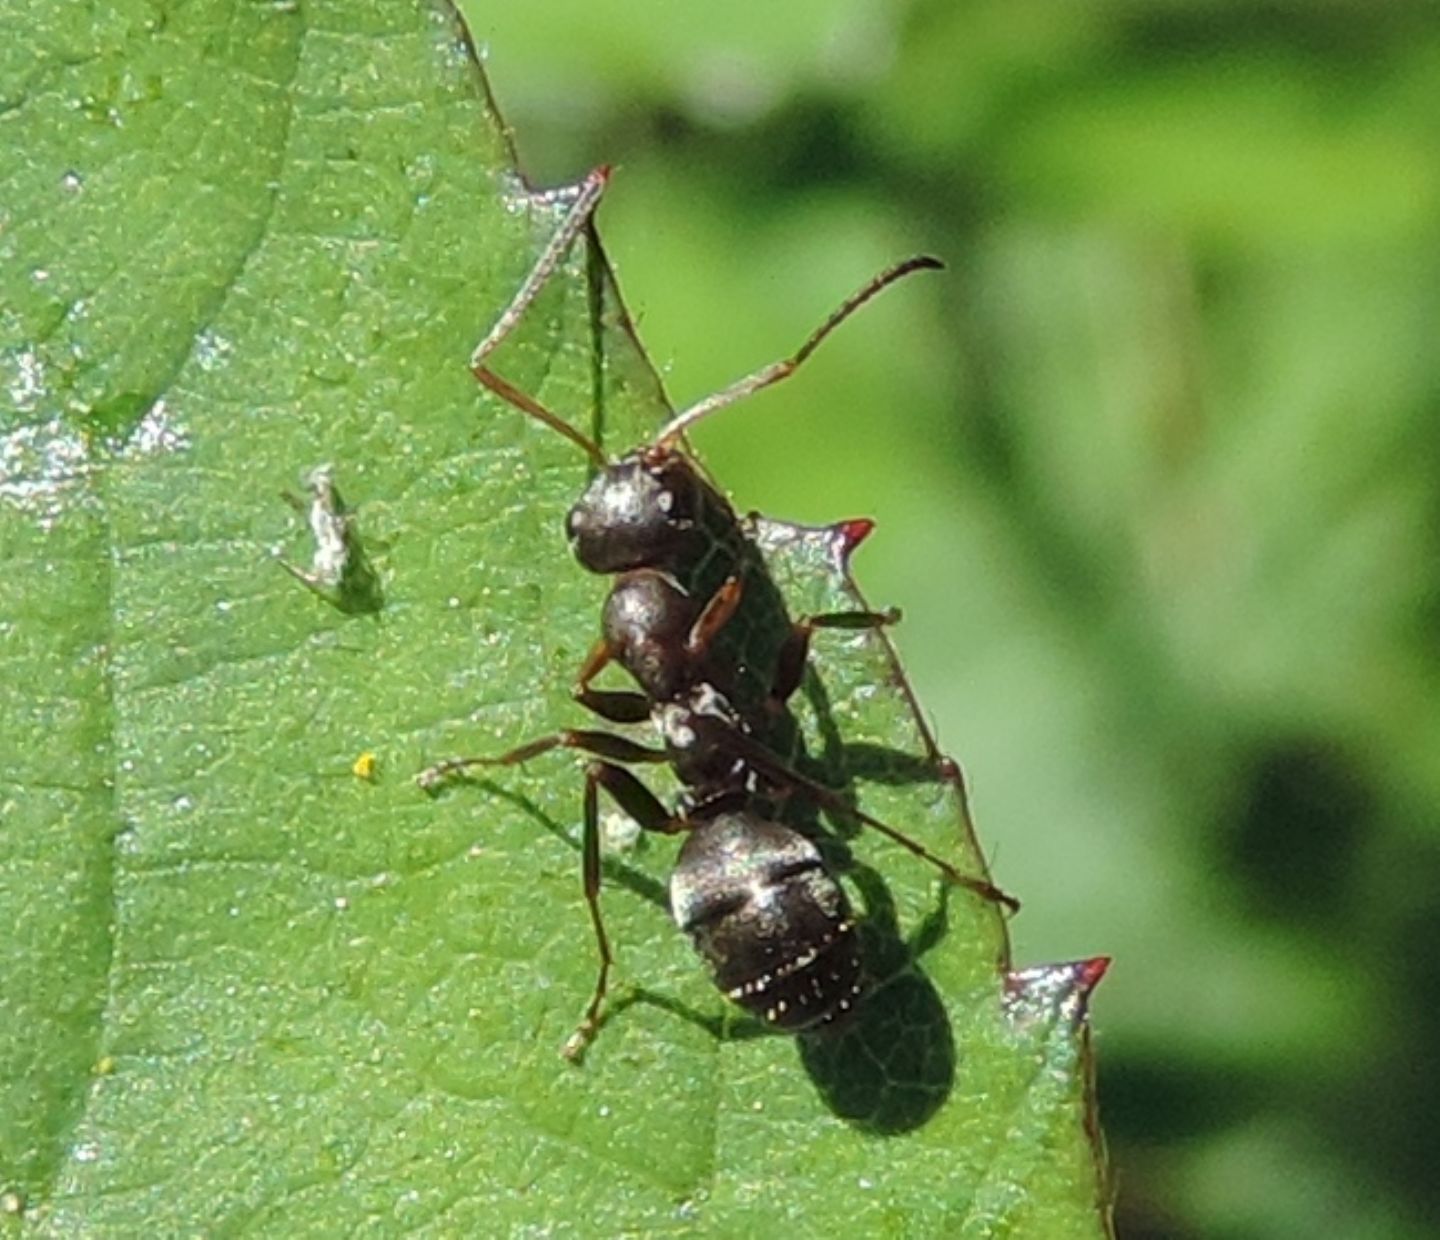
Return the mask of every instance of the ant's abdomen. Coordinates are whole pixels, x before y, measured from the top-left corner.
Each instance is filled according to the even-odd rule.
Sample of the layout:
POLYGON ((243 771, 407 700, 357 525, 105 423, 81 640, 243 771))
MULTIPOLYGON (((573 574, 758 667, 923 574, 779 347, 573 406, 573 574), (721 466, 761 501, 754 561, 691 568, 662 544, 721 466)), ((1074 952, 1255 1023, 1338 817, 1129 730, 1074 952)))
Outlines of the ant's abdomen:
POLYGON ((696 827, 683 846, 670 884, 674 918, 710 965, 717 986, 732 999, 777 1029, 794 1033, 835 1020, 852 1010, 863 988, 859 941, 848 899, 812 842, 786 826, 743 812, 722 814, 696 827))

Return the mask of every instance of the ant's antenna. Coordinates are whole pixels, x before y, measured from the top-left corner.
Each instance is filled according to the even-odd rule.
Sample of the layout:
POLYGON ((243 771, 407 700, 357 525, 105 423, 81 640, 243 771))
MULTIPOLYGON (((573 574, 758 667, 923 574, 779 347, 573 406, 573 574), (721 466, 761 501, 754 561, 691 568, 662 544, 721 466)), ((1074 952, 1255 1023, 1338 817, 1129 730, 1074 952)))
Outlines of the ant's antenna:
POLYGON ((881 272, 838 307, 792 356, 768 365, 682 411, 663 427, 655 441, 656 449, 667 451, 695 424, 709 415, 789 376, 814 352, 830 333, 864 304, 888 286, 918 270, 943 268, 944 264, 934 257, 921 255, 903 261, 881 272))
POLYGON ((472 353, 470 360, 471 373, 477 381, 500 397, 559 433, 585 451, 597 468, 603 468, 606 462, 604 455, 596 443, 483 364, 485 360, 515 328, 560 264, 565 253, 588 224, 608 183, 611 168, 602 166, 589 173, 581 183, 571 206, 527 277, 508 305, 472 353))
POLYGON ((586 452, 596 469, 604 469, 608 463, 602 451, 596 443, 559 416, 494 372, 482 367, 472 368, 472 374, 484 386, 509 403, 556 431, 586 452))

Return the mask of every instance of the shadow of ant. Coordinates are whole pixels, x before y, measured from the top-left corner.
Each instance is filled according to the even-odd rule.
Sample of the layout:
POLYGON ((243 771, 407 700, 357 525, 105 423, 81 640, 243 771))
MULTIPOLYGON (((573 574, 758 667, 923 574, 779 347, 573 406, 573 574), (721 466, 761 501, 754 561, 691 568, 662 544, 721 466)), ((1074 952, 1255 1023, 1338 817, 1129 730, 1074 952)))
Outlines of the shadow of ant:
POLYGON ((852 797, 857 778, 891 787, 945 783, 945 775, 934 758, 870 742, 851 742, 844 739, 836 722, 829 694, 820 676, 810 669, 805 676, 801 689, 821 740, 820 756, 804 755, 799 759, 810 767, 806 772, 852 797))
MULTIPOLYGON (((561 824, 551 817, 532 799, 488 778, 475 778, 461 774, 454 782, 479 789, 492 796, 513 806, 578 855, 581 850, 580 842, 561 824)), ((646 873, 629 865, 612 853, 603 853, 601 860, 602 872, 607 883, 623 888, 669 913, 669 895, 665 886, 646 873)))
POLYGON ((948 1013, 936 988, 920 967, 920 958, 943 939, 948 921, 949 886, 942 886, 939 902, 907 941, 901 937, 889 891, 873 870, 858 865, 851 875, 866 901, 866 916, 859 929, 869 982, 865 998, 850 1019, 835 1028, 802 1035, 797 1039, 802 1062, 830 1111, 860 1129, 878 1135, 898 1135, 919 1128, 942 1107, 953 1089, 956 1063, 955 1042, 948 1013))
MULTIPOLYGON (((868 902, 874 875, 856 883, 867 893, 867 915, 860 929, 869 981, 864 999, 844 1021, 795 1036, 801 1062, 826 1107, 839 1118, 861 1130, 879 1136, 898 1136, 921 1127, 945 1104, 955 1084, 956 1052, 949 1016, 938 992, 919 966, 919 959, 944 937, 949 889, 908 942, 899 937, 888 895, 877 902, 889 908, 881 915, 868 902)), ((739 1043, 785 1036, 732 1008, 709 1013, 638 984, 617 998, 600 1024, 602 1028, 636 1003, 653 1007, 702 1029, 718 1043, 739 1043)))

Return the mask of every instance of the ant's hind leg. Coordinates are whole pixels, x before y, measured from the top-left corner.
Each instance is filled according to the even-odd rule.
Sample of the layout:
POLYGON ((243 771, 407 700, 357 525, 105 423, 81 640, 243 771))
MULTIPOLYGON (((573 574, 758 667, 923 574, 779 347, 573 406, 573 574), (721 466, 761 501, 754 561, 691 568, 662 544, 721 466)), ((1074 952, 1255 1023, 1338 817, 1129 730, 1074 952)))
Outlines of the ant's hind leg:
POLYGON ((562 1048, 563 1057, 575 1063, 598 1034, 613 956, 599 905, 601 882, 599 835, 598 791, 603 788, 620 807, 645 830, 674 834, 685 827, 683 820, 675 818, 653 794, 627 770, 604 762, 594 762, 586 770, 582 843, 582 876, 585 897, 594 929, 600 962, 595 987, 584 1017, 562 1048))
POLYGON ((725 741, 735 755, 744 759, 769 782, 781 788, 789 787, 808 797, 820 807, 857 821, 879 832, 936 868, 948 881, 1014 913, 1019 910, 1019 902, 985 878, 962 873, 950 863, 932 852, 917 840, 853 805, 833 789, 817 782, 794 769, 752 738, 740 732, 732 732, 725 741))
POLYGON ((422 787, 429 790, 474 766, 514 766, 557 748, 572 748, 595 755, 603 760, 591 762, 586 769, 582 839, 582 875, 585 897, 594 929, 600 962, 595 988, 583 1020, 561 1050, 565 1058, 576 1062, 598 1031, 613 957, 599 906, 600 878, 598 791, 604 789, 615 803, 643 829, 671 835, 687 828, 686 821, 671 814, 640 780, 615 762, 666 762, 666 754, 603 732, 568 730, 541 737, 496 757, 454 759, 429 767, 417 778, 422 787))

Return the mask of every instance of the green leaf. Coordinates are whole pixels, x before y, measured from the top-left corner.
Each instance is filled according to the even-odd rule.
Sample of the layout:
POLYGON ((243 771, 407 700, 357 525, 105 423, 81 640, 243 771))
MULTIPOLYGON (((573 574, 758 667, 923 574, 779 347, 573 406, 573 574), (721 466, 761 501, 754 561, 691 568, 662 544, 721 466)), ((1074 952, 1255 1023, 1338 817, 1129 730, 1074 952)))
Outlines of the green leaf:
MULTIPOLYGON (((96 15, 64 4, 3 10, 0 71, 0 372, 9 398, 0 425, 0 918, 15 929, 0 954, 0 1227, 49 1235, 241 1231, 298 1235, 412 1229, 463 1235, 551 1230, 739 1234, 787 1218, 798 1234, 1103 1235, 1104 1189, 1089 1135, 1082 1011, 1097 965, 1062 966, 1005 980, 1006 938, 996 910, 872 833, 849 839, 878 987, 850 1032, 826 1043, 750 1036, 670 922, 663 895, 674 844, 646 839, 609 863, 604 912, 618 951, 618 1003, 582 1068, 558 1057, 593 983, 594 951, 577 873, 578 771, 561 756, 428 800, 410 776, 446 752, 494 752, 578 718, 566 692, 592 636, 604 588, 566 555, 560 524, 587 464, 562 438, 477 391, 464 360, 553 233, 566 198, 526 193, 467 39, 449 7, 431 2, 151 5, 129 0, 96 15), (280 497, 326 462, 350 503, 383 606, 334 606, 297 584, 275 561, 309 562, 308 533, 280 497), (373 781, 351 770, 365 751, 379 756, 373 781)), ((880 636, 822 636, 801 713, 809 748, 872 809, 973 871, 980 863, 880 636)), ((546 404, 581 419, 594 407, 607 446, 636 443, 664 412, 663 396, 623 319, 599 254, 579 246, 502 355, 505 374, 546 404)), ((832 535, 770 529, 776 572, 798 612, 849 597, 832 535)))

